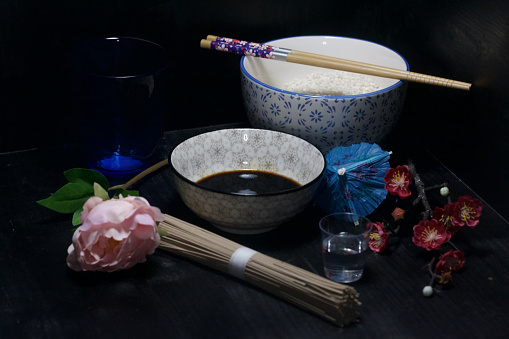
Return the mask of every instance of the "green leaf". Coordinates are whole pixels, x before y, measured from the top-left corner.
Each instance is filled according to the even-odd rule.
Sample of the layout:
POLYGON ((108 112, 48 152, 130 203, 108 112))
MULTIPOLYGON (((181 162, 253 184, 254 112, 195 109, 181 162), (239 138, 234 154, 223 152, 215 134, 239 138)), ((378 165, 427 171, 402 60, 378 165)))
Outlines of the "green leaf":
POLYGON ((82 206, 81 208, 75 211, 73 215, 72 221, 72 225, 74 226, 78 226, 82 224, 81 220, 80 219, 81 214, 83 210, 82 206))
POLYGON ((69 182, 78 182, 82 181, 91 185, 95 182, 97 183, 106 190, 108 189, 109 183, 106 177, 101 173, 95 170, 83 168, 74 168, 64 172, 64 175, 69 182))
POLYGON ((40 205, 61 213, 73 213, 83 205, 90 197, 94 196, 93 186, 82 182, 80 183, 69 183, 65 185, 48 198, 37 201, 40 205))
POLYGON ((169 236, 172 235, 168 232, 160 228, 157 228, 158 232, 160 236, 169 236))
POLYGON ((94 195, 98 197, 99 197, 103 200, 108 200, 109 198, 108 192, 96 182, 93 183, 94 195))
POLYGON ((79 168, 76 168, 65 171, 64 175, 69 182, 48 198, 37 201, 40 205, 61 213, 73 213, 81 208, 86 201, 91 197, 94 196, 94 183, 96 183, 106 190, 109 184, 105 176, 101 173, 95 170, 79 168))

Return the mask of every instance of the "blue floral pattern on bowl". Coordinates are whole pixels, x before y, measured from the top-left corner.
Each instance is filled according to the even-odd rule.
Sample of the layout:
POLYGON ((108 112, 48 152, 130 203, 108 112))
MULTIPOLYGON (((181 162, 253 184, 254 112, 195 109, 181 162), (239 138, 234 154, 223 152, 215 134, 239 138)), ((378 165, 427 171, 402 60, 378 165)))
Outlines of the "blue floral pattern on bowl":
POLYGON ((406 82, 400 82, 391 88, 365 95, 337 97, 302 95, 272 88, 252 79, 241 71, 241 90, 248 120, 253 127, 284 132, 297 136, 313 144, 325 154, 336 146, 349 146, 359 142, 379 143, 389 134, 396 124, 401 113, 406 95, 407 87, 406 82))

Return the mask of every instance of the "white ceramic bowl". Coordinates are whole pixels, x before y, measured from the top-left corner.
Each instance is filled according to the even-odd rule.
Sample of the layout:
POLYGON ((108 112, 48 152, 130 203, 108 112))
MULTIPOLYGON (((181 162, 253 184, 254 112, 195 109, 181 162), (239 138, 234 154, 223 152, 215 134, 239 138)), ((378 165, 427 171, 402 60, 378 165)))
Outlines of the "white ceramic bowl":
MULTIPOLYGON (((248 119, 252 127, 286 132, 302 138, 314 144, 325 154, 334 147, 351 145, 359 142, 380 143, 389 134, 397 122, 402 109, 406 94, 407 84, 399 80, 369 76, 381 89, 371 93, 346 96, 321 96, 301 94, 282 90, 285 84, 296 79, 301 79, 314 72, 331 71, 326 69, 286 62, 253 57, 241 57, 241 79, 242 95, 248 119)), ((352 38, 328 36, 300 36, 275 40, 266 43, 274 46, 368 63, 409 71, 409 66, 404 58, 393 50, 372 42, 352 38)))
POLYGON ((186 205, 196 214, 221 229, 232 233, 251 234, 266 232, 291 219, 304 210, 313 199, 325 169, 325 159, 322 153, 310 143, 292 135, 275 131, 249 128, 247 129, 226 129, 205 133, 188 139, 176 146, 170 153, 169 162, 178 192, 186 205), (196 182, 207 176, 222 172, 248 169, 267 171, 285 176, 299 182, 301 186, 284 191, 255 195, 246 195, 221 192, 206 188, 196 182))

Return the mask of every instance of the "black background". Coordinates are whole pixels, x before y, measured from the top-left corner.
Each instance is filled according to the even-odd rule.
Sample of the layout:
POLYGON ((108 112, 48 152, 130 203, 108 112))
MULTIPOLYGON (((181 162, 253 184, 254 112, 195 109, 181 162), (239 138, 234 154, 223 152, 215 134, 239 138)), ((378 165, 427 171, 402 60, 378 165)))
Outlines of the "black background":
POLYGON ((200 49, 198 42, 208 34, 233 37, 251 41, 265 41, 287 36, 320 34, 354 37, 372 41, 396 50, 408 60, 412 71, 474 83, 470 92, 410 83, 406 104, 399 126, 394 132, 405 137, 409 144, 424 144, 445 164, 506 218, 509 214, 505 210, 505 192, 509 187, 504 174, 508 167, 509 133, 508 92, 509 56, 509 2, 500 0, 447 1, 427 0, 406 1, 402 0, 319 0, 239 1, 81 0, 69 1, 1 0, 0 8, 0 152, 6 152, 75 142, 75 121, 66 92, 67 58, 70 51, 78 44, 90 38, 109 36, 133 36, 154 41, 170 51, 172 64, 172 91, 168 94, 172 102, 168 115, 167 130, 246 121, 240 96, 239 57, 200 49))

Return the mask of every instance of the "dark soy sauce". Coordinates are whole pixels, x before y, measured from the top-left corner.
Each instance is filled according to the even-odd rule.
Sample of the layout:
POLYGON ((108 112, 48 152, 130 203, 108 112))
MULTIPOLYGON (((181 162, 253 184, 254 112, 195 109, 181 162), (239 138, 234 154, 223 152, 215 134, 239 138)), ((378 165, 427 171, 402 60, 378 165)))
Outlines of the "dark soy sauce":
POLYGON ((287 177, 272 172, 253 170, 238 170, 236 171, 229 171, 217 173, 198 180, 197 183, 205 187, 218 191, 229 193, 245 195, 253 195, 273 193, 300 187, 301 185, 296 181, 287 177))

